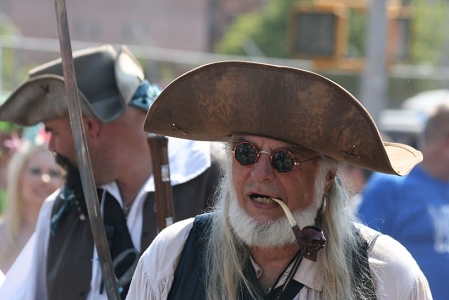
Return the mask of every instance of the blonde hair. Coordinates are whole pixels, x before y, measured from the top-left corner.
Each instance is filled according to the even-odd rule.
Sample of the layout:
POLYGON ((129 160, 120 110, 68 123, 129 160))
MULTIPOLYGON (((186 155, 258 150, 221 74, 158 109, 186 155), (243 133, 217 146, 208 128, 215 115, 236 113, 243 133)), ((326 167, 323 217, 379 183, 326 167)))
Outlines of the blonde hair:
POLYGON ((16 250, 17 245, 23 220, 22 212, 26 209, 21 192, 22 187, 21 184, 21 177, 25 171, 27 165, 32 158, 37 154, 43 152, 50 153, 45 144, 38 145, 26 143, 25 142, 13 155, 8 165, 7 187, 6 191, 7 201, 6 207, 2 219, 7 220, 6 233, 6 239, 7 249, 6 253, 16 250))
MULTIPOLYGON (((225 299, 235 300, 239 299, 242 286, 246 288, 254 299, 261 298, 244 275, 245 262, 249 257, 248 248, 234 235, 227 217, 228 213, 232 187, 231 173, 232 163, 231 155, 228 155, 223 164, 224 172, 216 197, 217 202, 213 209, 215 213, 210 230, 210 236, 206 249, 206 262, 205 266, 206 272, 206 299, 225 299)), ((355 256, 361 257, 362 255, 358 242, 354 232, 353 218, 345 207, 346 194, 341 184, 335 182, 323 198, 327 198, 326 207, 317 219, 317 226, 322 229, 327 239, 326 247, 318 253, 317 267, 325 282, 322 294, 322 299, 369 299, 369 295, 364 295, 359 290, 354 288, 356 284, 352 262, 355 256)), ((316 177, 315 189, 323 186, 330 171, 335 171, 338 166, 338 161, 323 156, 316 177)))

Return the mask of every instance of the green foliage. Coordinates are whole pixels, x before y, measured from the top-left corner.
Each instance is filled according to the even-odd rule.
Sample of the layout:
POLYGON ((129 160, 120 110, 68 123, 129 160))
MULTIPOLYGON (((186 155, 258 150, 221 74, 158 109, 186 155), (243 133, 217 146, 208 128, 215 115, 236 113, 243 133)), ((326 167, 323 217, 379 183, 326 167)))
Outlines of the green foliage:
POLYGON ((5 192, 4 188, 0 187, 0 215, 4 212, 6 205, 7 199, 6 190, 5 192))
MULTIPOLYGON (((216 52, 237 55, 249 55, 245 50, 245 45, 252 42, 267 56, 272 57, 288 58, 292 55, 288 51, 288 34, 289 18, 294 6, 302 2, 313 2, 306 0, 281 0, 277 1, 270 1, 265 7, 239 17, 232 23, 223 38, 216 47, 216 52)), ((349 20, 348 47, 348 56, 355 57, 363 56, 365 45, 366 19, 364 14, 359 12, 351 12, 349 20)))
POLYGON ((414 63, 425 63, 437 65, 446 59, 449 43, 447 31, 449 24, 449 2, 446 0, 435 0, 431 1, 421 0, 411 0, 412 16, 412 41, 410 46, 411 62, 414 63))
POLYGON ((298 0, 279 0, 275 1, 269 1, 264 7, 260 9, 239 17, 230 26, 224 37, 216 47, 216 52, 221 53, 239 55, 249 55, 245 49, 250 43, 254 43, 266 56, 273 57, 288 57, 287 44, 288 22, 290 11, 293 4, 298 3, 298 0))
MULTIPOLYGON (((273 57, 288 58, 288 21, 292 6, 302 2, 313 2, 305 0, 279 0, 275 1, 268 1, 265 7, 239 17, 230 25, 222 40, 217 44, 216 51, 220 53, 239 55, 250 55, 245 49, 250 43, 254 43, 266 56, 273 57)), ((402 3, 410 4, 412 18, 409 49, 409 62, 417 64, 427 63, 436 65, 448 60, 447 55, 449 48, 449 37, 446 32, 449 25, 449 0, 410 0, 402 3)), ((365 52, 367 16, 366 12, 350 11, 347 56, 352 57, 363 57, 365 52)))
POLYGON ((19 128, 15 124, 7 122, 4 122, 0 121, 0 132, 2 132, 9 133, 17 130, 19 128))
POLYGON ((366 33, 367 27, 366 17, 365 13, 357 11, 350 11, 349 20, 347 52, 347 57, 363 57, 365 54, 366 33))
POLYGON ((244 43, 246 42, 248 38, 252 38, 258 30, 262 21, 259 12, 254 12, 238 18, 230 27, 226 34, 225 38, 217 46, 217 52, 222 53, 237 55, 245 55, 245 52, 243 48, 244 43))

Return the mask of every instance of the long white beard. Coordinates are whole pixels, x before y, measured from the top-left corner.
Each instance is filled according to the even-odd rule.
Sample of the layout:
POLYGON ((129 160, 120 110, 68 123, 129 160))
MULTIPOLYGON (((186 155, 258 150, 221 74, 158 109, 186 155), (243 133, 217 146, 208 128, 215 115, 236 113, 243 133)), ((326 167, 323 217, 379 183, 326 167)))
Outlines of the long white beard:
MULTIPOLYGON (((249 246, 256 246, 266 248, 282 247, 284 246, 296 244, 296 239, 286 216, 270 221, 261 221, 256 218, 249 216, 244 209, 239 206, 234 189, 230 193, 228 217, 232 228, 237 237, 249 246)), ((324 192, 322 187, 315 189, 315 196, 311 205, 304 210, 292 212, 295 219, 300 229, 306 226, 314 225, 317 212, 321 205, 324 192)))

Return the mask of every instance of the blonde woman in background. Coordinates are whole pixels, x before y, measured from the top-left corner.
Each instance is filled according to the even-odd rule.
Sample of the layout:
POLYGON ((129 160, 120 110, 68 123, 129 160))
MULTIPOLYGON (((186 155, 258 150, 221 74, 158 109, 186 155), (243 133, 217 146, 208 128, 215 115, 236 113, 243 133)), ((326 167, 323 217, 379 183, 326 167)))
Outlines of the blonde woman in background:
POLYGON ((56 163, 52 153, 48 150, 46 145, 34 145, 24 144, 13 156, 8 167, 7 190, 7 204, 6 209, 0 220, 0 266, 1 271, 6 274, 16 258, 34 231, 41 206, 45 199, 63 184, 63 171, 56 163))

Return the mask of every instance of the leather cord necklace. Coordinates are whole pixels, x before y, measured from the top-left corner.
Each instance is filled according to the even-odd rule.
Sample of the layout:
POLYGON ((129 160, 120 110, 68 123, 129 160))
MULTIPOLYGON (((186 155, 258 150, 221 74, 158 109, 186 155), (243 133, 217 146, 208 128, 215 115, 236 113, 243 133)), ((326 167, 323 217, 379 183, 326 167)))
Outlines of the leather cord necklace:
MULTIPOLYGON (((279 276, 271 288, 269 293, 265 296, 264 300, 284 300, 283 296, 284 297, 291 283, 293 278, 297 271, 302 260, 304 256, 302 254, 300 249, 284 270, 279 276), (279 281, 290 265, 293 265, 284 283, 279 287, 275 288, 279 281)), ((294 291, 294 295, 298 294, 294 291)), ((303 285, 301 283, 300 289, 303 285)))

